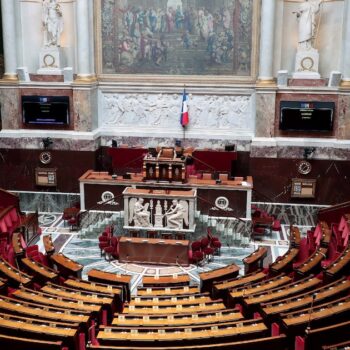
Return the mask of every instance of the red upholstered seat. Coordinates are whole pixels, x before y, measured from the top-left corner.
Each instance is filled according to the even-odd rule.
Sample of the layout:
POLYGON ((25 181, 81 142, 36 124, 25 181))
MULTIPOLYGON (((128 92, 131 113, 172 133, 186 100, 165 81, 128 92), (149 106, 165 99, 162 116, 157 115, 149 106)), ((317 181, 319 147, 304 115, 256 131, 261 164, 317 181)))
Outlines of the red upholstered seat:
POLYGON ((204 238, 202 238, 201 241, 201 248, 204 249, 210 244, 208 243, 210 243, 208 238, 206 237, 204 238))
POLYGON ((193 263, 196 263, 197 265, 198 267, 198 265, 204 258, 204 253, 202 251, 198 250, 193 252, 192 259, 193 263))
POLYGON ((218 252, 220 255, 220 249, 222 245, 222 243, 218 240, 212 240, 211 245, 211 246, 214 250, 214 252, 218 252))
POLYGON ((275 219, 273 222, 271 229, 274 231, 281 231, 282 227, 281 226, 280 220, 275 219))
POLYGON ((209 261, 210 261, 212 256, 213 256, 214 250, 214 249, 210 247, 206 247, 203 251, 203 252, 205 256, 208 260, 209 261))
POLYGON ((104 250, 102 250, 110 245, 110 238, 106 236, 102 235, 98 238, 99 240, 99 246, 101 254, 101 257, 104 253, 104 250))
POLYGON ((113 258, 118 258, 119 254, 118 249, 118 237, 114 236, 113 236, 110 241, 110 244, 102 249, 104 250, 107 259, 108 256, 109 260, 110 260, 113 258))
POLYGON ((201 249, 201 242, 199 241, 195 241, 194 243, 193 241, 191 245, 192 249, 193 252, 198 251, 201 249))

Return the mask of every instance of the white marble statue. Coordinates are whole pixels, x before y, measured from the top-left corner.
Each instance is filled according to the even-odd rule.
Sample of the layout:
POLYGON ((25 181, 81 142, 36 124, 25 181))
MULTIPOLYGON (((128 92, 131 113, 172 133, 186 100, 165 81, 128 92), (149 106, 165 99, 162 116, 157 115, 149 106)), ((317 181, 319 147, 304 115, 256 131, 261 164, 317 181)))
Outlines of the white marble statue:
POLYGON ((169 209, 165 214, 167 219, 167 227, 171 229, 183 229, 183 222, 185 219, 185 224, 188 225, 188 203, 185 201, 179 201, 175 199, 175 200, 172 201, 172 204, 169 209))
POLYGON ((299 22, 298 48, 303 50, 312 48, 314 39, 316 35, 316 14, 320 11, 320 7, 322 0, 306 0, 301 3, 297 11, 295 12, 299 22))
POLYGON ((59 42, 60 40, 60 36, 63 30, 63 18, 61 8, 57 1, 58 0, 43 0, 42 7, 43 7, 42 18, 43 25, 44 29, 44 47, 56 47, 60 46, 59 42))
POLYGON ((138 227, 147 227, 151 226, 150 221, 150 213, 148 209, 149 204, 143 204, 144 200, 143 198, 135 199, 137 198, 132 198, 129 203, 129 211, 130 215, 129 222, 130 222, 134 221, 134 225, 138 227))

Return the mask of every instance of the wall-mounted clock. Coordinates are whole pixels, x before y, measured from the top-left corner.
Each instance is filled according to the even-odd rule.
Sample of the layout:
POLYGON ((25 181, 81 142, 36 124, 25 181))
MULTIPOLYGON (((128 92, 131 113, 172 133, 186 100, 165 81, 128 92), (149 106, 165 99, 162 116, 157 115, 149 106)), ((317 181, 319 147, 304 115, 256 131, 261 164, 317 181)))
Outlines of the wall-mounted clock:
POLYGON ((52 156, 51 152, 47 151, 44 151, 40 153, 39 158, 40 162, 43 164, 49 164, 52 160, 52 156))
POLYGON ((311 163, 306 160, 303 160, 299 162, 297 166, 298 172, 303 175, 306 175, 310 173, 312 169, 311 163))

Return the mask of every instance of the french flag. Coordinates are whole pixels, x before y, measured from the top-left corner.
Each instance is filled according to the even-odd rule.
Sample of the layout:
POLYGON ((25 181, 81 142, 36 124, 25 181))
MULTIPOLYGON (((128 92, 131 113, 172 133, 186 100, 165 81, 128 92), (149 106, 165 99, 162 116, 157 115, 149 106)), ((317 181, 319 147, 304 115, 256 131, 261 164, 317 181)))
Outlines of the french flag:
POLYGON ((187 126, 189 122, 188 104, 188 96, 185 89, 184 89, 183 93, 182 108, 181 113, 180 122, 182 126, 183 127, 187 126))

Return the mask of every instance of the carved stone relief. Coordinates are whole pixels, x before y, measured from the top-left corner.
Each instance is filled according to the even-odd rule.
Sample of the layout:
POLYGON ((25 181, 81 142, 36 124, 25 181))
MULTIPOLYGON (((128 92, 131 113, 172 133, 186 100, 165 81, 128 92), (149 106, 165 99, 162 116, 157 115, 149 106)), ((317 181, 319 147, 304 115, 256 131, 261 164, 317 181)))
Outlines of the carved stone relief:
MULTIPOLYGON (((103 112, 100 121, 100 127, 109 129, 115 127, 119 129, 124 128, 153 128, 162 129, 178 129, 180 124, 181 97, 177 94, 122 94, 104 93, 102 99, 102 108, 103 112)), ((222 96, 204 95, 191 95, 189 101, 190 122, 188 128, 189 131, 204 130, 208 129, 217 131, 218 130, 226 131, 234 129, 235 131, 254 132, 254 123, 252 109, 252 95, 226 95, 222 96)))

